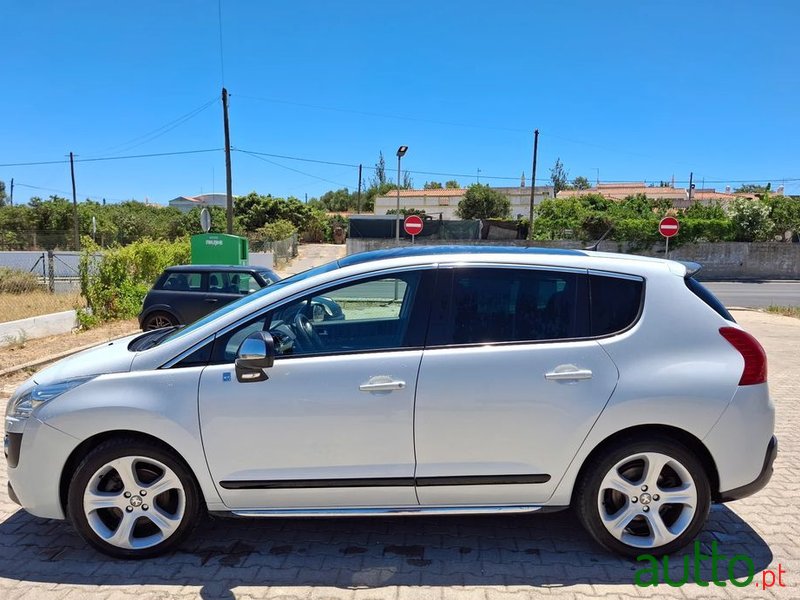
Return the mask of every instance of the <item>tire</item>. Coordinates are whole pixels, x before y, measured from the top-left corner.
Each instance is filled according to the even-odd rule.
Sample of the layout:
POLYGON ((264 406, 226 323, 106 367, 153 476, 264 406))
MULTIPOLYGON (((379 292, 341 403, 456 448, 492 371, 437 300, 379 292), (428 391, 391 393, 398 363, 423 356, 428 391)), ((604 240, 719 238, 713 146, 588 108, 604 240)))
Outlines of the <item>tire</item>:
POLYGON ((142 329, 146 331, 154 330, 166 327, 175 326, 179 324, 177 319, 172 315, 163 311, 155 311, 147 316, 142 323, 142 329))
POLYGON ((135 559, 152 557, 164 553, 181 542, 199 521, 202 503, 198 486, 188 467, 171 452, 153 443, 129 437, 102 442, 84 458, 73 473, 68 491, 67 514, 74 527, 84 540, 99 551, 116 558, 135 559))
POLYGON ((573 504, 581 523, 595 540, 609 550, 630 557, 646 554, 657 556, 674 552, 691 542, 702 530, 709 514, 711 499, 709 478, 701 462, 686 446, 662 434, 637 437, 610 445, 586 464, 578 481, 573 504))

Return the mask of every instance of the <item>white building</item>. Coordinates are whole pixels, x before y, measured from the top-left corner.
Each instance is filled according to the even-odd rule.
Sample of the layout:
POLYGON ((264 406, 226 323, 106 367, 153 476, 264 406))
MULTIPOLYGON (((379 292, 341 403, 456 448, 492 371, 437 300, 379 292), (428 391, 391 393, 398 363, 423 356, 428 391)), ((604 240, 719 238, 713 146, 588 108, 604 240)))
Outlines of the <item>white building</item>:
MULTIPOLYGON (((424 210, 426 214, 435 217, 441 215, 442 219, 449 220, 458 219, 456 212, 459 203, 464 197, 466 189, 444 189, 400 190, 400 209, 407 209, 424 210)), ((510 218, 528 217, 530 211, 531 187, 498 187, 493 189, 505 195, 511 203, 510 218)), ((393 190, 384 196, 380 196, 375 199, 374 214, 383 215, 397 207, 397 191, 393 190)), ((535 186, 534 205, 538 204, 544 199, 553 197, 553 188, 549 186, 535 186)))
POLYGON ((210 194, 202 194, 194 197, 188 196, 180 196, 169 201, 167 205, 178 209, 183 212, 188 212, 195 207, 201 207, 217 206, 225 209, 227 205, 227 194, 212 193, 210 194))

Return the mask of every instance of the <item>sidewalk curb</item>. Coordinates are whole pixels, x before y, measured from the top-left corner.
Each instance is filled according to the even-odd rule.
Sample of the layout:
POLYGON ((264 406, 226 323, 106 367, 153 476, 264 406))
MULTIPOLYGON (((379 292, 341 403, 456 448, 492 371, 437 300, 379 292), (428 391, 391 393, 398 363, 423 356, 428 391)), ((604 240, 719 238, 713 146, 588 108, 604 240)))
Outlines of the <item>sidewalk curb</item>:
POLYGON ((133 331, 128 333, 112 338, 87 344, 82 346, 51 355, 25 363, 0 370, 0 378, 10 375, 23 370, 36 367, 65 358, 69 356, 88 349, 115 341, 130 335, 137 331, 133 331))

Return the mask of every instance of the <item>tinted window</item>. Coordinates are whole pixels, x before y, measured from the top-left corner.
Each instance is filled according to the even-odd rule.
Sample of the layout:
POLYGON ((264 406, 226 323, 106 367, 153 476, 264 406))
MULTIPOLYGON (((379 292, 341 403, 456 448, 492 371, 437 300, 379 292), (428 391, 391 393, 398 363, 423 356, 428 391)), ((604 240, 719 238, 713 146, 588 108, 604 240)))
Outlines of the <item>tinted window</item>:
POLYGON ((579 337, 584 328, 586 303, 578 303, 580 278, 574 273, 528 269, 465 268, 452 271, 452 282, 441 306, 437 307, 429 338, 429 345, 451 345, 565 339, 579 337))
POLYGON ((172 272, 167 277, 162 285, 161 289, 165 290, 182 291, 200 291, 202 282, 202 277, 201 273, 172 272))
POLYGON ((640 311, 642 299, 643 281, 611 276, 596 275, 592 274, 590 278, 591 328, 592 336, 603 336, 624 330, 636 320, 640 311))
POLYGON ((721 316, 728 321, 735 322, 735 320, 726 308, 716 296, 707 288, 693 278, 690 277, 685 279, 686 286, 697 296, 710 307, 721 316))
POLYGON ((222 271, 218 272, 209 272, 208 291, 212 293, 245 294, 255 291, 261 288, 251 274, 243 272, 231 272, 222 271))

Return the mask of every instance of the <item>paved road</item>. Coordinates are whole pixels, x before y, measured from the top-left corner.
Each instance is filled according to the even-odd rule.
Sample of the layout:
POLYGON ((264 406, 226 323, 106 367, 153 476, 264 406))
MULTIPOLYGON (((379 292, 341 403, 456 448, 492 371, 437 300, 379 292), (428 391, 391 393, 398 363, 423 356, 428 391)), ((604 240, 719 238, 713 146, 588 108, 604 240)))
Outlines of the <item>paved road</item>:
MULTIPOLYGON (((549 515, 514 516, 342 519, 212 520, 202 523, 180 550, 158 559, 132 562, 111 560, 87 548, 66 523, 30 517, 11 502, 6 493, 5 466, 0 458, 0 599, 46 598, 56 600, 150 600, 171 598, 380 599, 402 600, 415 598, 501 600, 556 598, 565 600, 659 598, 800 598, 800 492, 797 467, 800 458, 800 382, 797 376, 795 340, 800 336, 800 320, 743 310, 735 317, 764 344, 770 358, 770 384, 777 411, 776 430, 781 443, 771 486, 756 496, 712 509, 709 524, 700 536, 701 551, 708 555, 713 541, 727 557, 743 553, 752 559, 756 572, 782 565, 784 585, 764 591, 753 583, 745 588, 687 585, 681 588, 641 588, 632 584, 635 571, 643 566, 599 550, 568 512, 549 515)), ((671 556, 675 565, 694 560, 689 552, 671 556)), ((710 582, 710 560, 700 566, 703 579, 710 582)), ((739 567, 734 572, 738 578, 744 575, 739 567)))
POLYGON ((772 305, 785 306, 800 306, 800 281, 766 281, 762 282, 702 282, 727 306, 762 308, 772 305))

